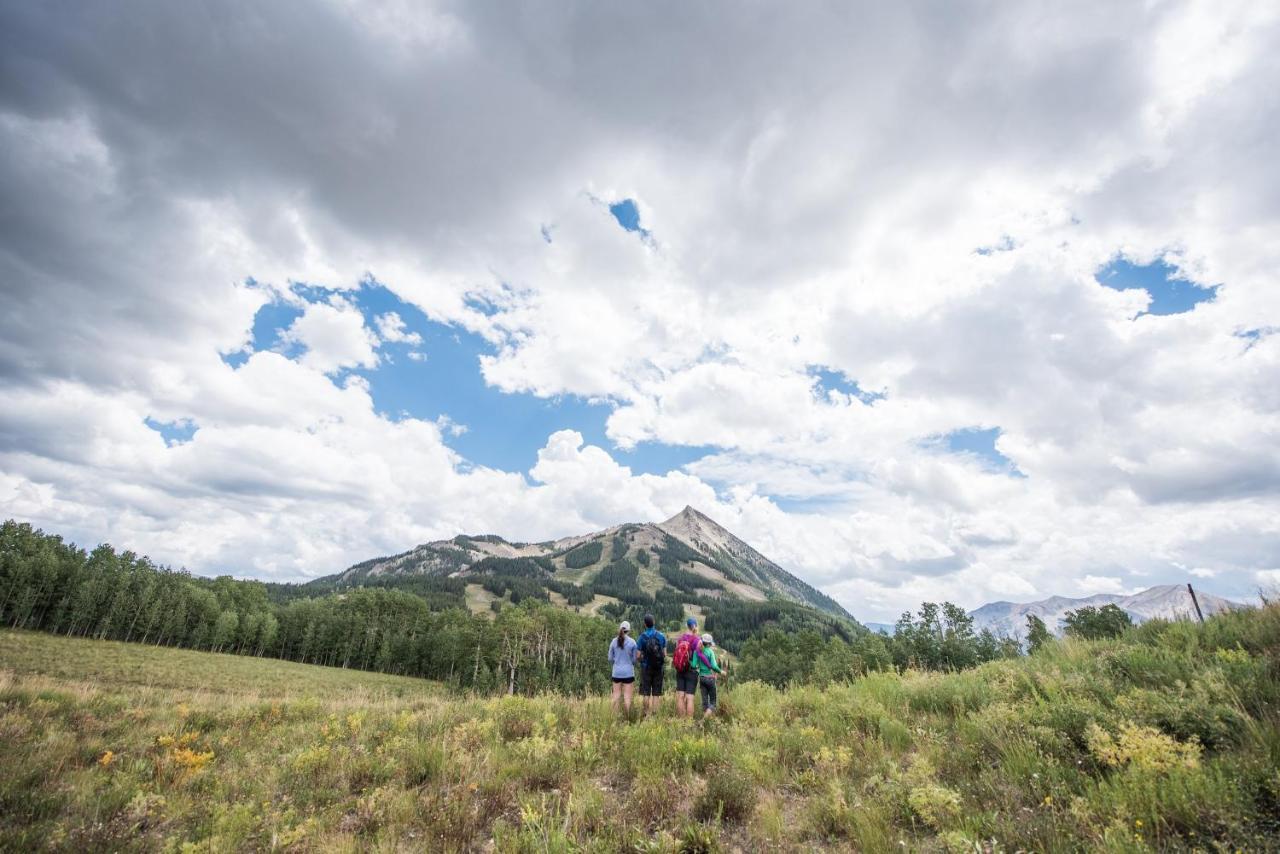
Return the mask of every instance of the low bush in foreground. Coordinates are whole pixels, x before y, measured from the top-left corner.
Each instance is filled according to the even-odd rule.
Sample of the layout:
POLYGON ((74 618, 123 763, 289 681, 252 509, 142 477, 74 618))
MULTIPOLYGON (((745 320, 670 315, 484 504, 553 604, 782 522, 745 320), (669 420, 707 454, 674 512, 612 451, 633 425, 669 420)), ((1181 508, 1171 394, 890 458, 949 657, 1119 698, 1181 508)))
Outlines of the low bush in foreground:
POLYGON ((0 850, 248 850, 751 851, 758 850, 1069 851, 1276 851, 1280 843, 1280 608, 1217 617, 1205 625, 1149 624, 1110 640, 1049 642, 1035 655, 954 674, 874 673, 851 684, 779 690, 756 682, 726 686, 722 720, 694 724, 670 717, 670 705, 653 720, 618 721, 603 698, 521 697, 486 699, 450 695, 438 685, 417 680, 271 661, 17 632, 0 632, 0 850))

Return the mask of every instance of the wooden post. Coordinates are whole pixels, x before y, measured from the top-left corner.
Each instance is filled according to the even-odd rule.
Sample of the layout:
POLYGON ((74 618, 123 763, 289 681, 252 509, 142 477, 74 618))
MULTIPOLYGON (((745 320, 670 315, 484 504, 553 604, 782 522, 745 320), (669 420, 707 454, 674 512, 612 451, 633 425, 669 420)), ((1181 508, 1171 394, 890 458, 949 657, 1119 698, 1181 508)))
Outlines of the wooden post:
POLYGON ((1204 622, 1204 618, 1197 599, 1191 584, 1188 582, 1187 587, 1191 597, 1200 624, 1204 622))

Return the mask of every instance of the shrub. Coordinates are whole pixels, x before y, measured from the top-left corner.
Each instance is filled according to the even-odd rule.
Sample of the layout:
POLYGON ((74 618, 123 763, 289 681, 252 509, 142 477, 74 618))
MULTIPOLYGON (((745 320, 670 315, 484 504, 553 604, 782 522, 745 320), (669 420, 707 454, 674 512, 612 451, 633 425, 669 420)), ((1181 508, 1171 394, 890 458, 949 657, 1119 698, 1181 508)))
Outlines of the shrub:
POLYGON ((934 784, 929 784, 922 786, 916 786, 906 798, 916 816, 934 830, 941 830, 960 816, 960 795, 945 786, 934 784))
POLYGON ((1197 741, 1181 743, 1153 728, 1125 722, 1121 724, 1119 733, 1115 737, 1095 724, 1090 727, 1088 734, 1090 752, 1103 764, 1109 766, 1131 766, 1137 769, 1151 771, 1166 771, 1178 768, 1196 768, 1199 764, 1201 748, 1197 741))
POLYGON ((723 767, 716 770, 708 777, 706 787, 695 802, 693 812, 695 818, 706 821, 717 818, 723 821, 737 822, 747 819, 755 807, 756 793, 754 785, 746 775, 738 773, 731 767, 723 767))

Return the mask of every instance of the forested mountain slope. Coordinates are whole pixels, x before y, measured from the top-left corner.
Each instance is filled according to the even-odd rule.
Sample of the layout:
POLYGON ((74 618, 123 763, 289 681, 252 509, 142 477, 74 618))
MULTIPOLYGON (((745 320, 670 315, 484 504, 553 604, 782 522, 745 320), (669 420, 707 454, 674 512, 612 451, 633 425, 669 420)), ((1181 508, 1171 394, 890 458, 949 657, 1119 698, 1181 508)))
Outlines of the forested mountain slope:
POLYGON ((844 620, 853 619, 837 602, 775 564, 722 526, 690 506, 662 523, 624 524, 593 533, 540 543, 512 543, 494 535, 456 537, 424 544, 399 554, 365 561, 316 583, 341 588, 413 576, 459 579, 470 588, 472 605, 483 599, 476 587, 485 588, 496 597, 528 595, 532 589, 548 590, 554 603, 601 614, 611 604, 679 603, 686 612, 697 613, 711 603, 789 603, 809 607, 844 620), (493 578, 522 579, 508 584, 493 583, 493 578))

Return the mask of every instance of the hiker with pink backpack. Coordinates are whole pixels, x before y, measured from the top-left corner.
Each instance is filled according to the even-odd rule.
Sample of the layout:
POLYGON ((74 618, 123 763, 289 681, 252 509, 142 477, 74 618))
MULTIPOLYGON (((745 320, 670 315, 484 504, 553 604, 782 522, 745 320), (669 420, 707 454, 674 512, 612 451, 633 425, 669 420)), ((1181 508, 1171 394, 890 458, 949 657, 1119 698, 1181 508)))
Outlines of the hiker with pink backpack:
POLYGON ((704 638, 710 640, 710 635, 700 636, 697 632, 697 619, 690 617, 686 620, 687 631, 678 638, 672 658, 676 676, 677 715, 691 718, 694 714, 694 697, 699 685, 703 685, 703 696, 704 716, 708 716, 714 712, 716 707, 715 686, 716 675, 723 673, 714 657, 714 653, 708 656, 709 649, 704 646, 704 638), (709 681, 710 689, 706 688, 709 681))

